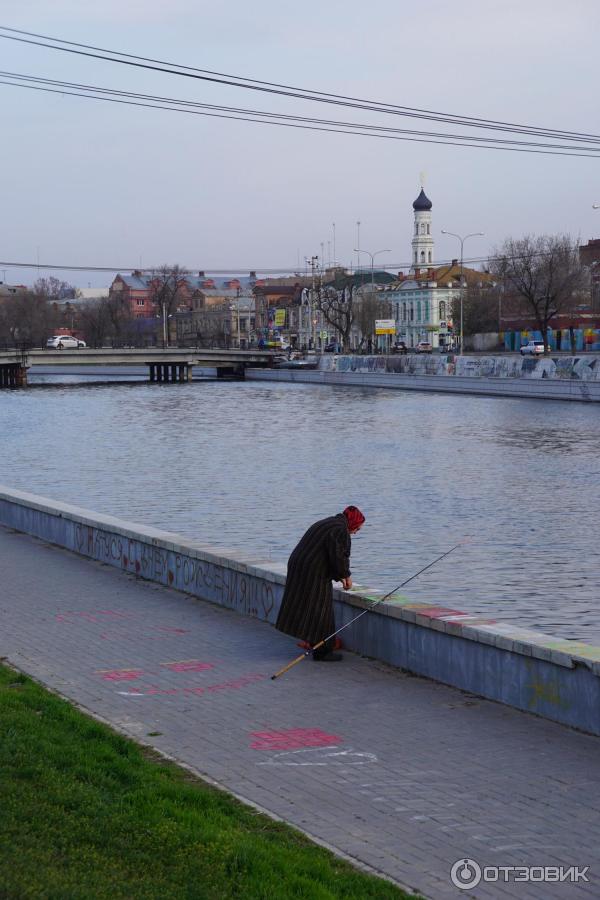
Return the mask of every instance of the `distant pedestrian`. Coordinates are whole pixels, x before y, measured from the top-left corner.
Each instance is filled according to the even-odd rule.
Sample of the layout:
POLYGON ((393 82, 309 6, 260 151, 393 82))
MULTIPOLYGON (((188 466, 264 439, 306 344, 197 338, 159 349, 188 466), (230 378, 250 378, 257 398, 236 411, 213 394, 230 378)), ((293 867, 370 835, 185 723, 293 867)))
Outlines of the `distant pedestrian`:
MULTIPOLYGON (((276 627, 281 631, 314 645, 335 631, 333 604, 332 581, 341 581, 346 590, 352 586, 350 567, 351 536, 359 531, 366 518, 356 506, 348 506, 343 512, 316 522, 305 533, 289 557, 286 584, 276 627)), ((334 640, 329 640, 324 646, 313 652, 313 659, 317 661, 338 661, 342 659, 341 654, 334 653, 334 640)))

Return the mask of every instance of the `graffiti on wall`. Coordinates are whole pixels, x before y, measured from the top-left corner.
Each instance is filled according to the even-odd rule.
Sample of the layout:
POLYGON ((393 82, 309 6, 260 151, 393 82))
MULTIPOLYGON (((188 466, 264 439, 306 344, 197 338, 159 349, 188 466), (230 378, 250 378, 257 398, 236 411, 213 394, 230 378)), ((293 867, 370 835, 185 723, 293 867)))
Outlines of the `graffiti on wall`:
POLYGON ((74 541, 77 552, 108 564, 116 566, 141 577, 179 589, 235 610, 243 614, 265 619, 272 618, 275 608, 275 585, 265 579, 208 560, 169 551, 163 548, 94 527, 75 523, 74 541))

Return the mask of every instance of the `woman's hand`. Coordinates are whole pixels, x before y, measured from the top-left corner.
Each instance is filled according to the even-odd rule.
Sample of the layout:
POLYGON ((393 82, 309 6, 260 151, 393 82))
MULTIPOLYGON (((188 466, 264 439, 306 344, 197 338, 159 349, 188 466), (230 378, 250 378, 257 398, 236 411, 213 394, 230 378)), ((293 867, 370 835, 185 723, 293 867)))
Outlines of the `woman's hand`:
POLYGON ((352 581, 351 577, 346 578, 342 579, 342 585, 345 590, 349 590, 352 586, 352 581))

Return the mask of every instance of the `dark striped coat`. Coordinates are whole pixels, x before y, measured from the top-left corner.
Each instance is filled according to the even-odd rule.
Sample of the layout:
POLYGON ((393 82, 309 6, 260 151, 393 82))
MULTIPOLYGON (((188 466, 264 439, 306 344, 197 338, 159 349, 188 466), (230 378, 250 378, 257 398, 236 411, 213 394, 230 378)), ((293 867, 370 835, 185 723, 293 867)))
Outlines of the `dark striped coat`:
POLYGON ((306 532, 292 553, 288 561, 286 585, 276 625, 279 630, 312 644, 316 643, 335 631, 332 594, 332 580, 340 580, 350 576, 350 562, 351 540, 345 516, 341 513, 314 523, 306 532))

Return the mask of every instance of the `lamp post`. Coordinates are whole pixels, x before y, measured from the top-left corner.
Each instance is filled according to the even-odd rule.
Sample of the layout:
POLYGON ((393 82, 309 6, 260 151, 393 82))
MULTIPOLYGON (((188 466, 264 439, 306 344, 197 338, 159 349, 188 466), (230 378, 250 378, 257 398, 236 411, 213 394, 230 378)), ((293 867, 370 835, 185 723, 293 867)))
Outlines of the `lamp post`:
POLYGON ((440 233, 456 237, 460 242, 461 247, 460 260, 460 355, 463 355, 463 291, 464 287, 463 280, 463 253, 464 243, 468 238, 476 236, 484 236, 483 232, 470 233, 464 236, 444 230, 440 233))
POLYGON ((315 291, 315 270, 318 266, 319 256, 315 255, 305 260, 311 265, 311 277, 310 300, 308 307, 308 314, 309 314, 307 334, 307 349, 310 349, 310 345, 312 340, 312 349, 316 351, 316 325, 317 321, 316 316, 315 291))
POLYGON ((241 349, 241 341, 240 320, 239 297, 238 295, 237 301, 237 305, 233 304, 229 306, 230 311, 233 312, 237 310, 237 341, 238 349, 241 349))
POLYGON ((371 277, 372 293, 374 293, 374 259, 378 254, 392 251, 388 249, 379 250, 372 253, 365 249, 356 248, 353 250, 359 254, 362 252, 367 254, 371 259, 371 277))
POLYGON ((391 249, 383 249, 376 251, 372 253, 367 250, 363 250, 359 248, 355 248, 354 250, 359 256, 359 262, 360 260, 360 253, 363 252, 367 254, 371 259, 371 280, 372 296, 374 296, 374 260, 377 255, 382 253, 391 252, 391 249))

